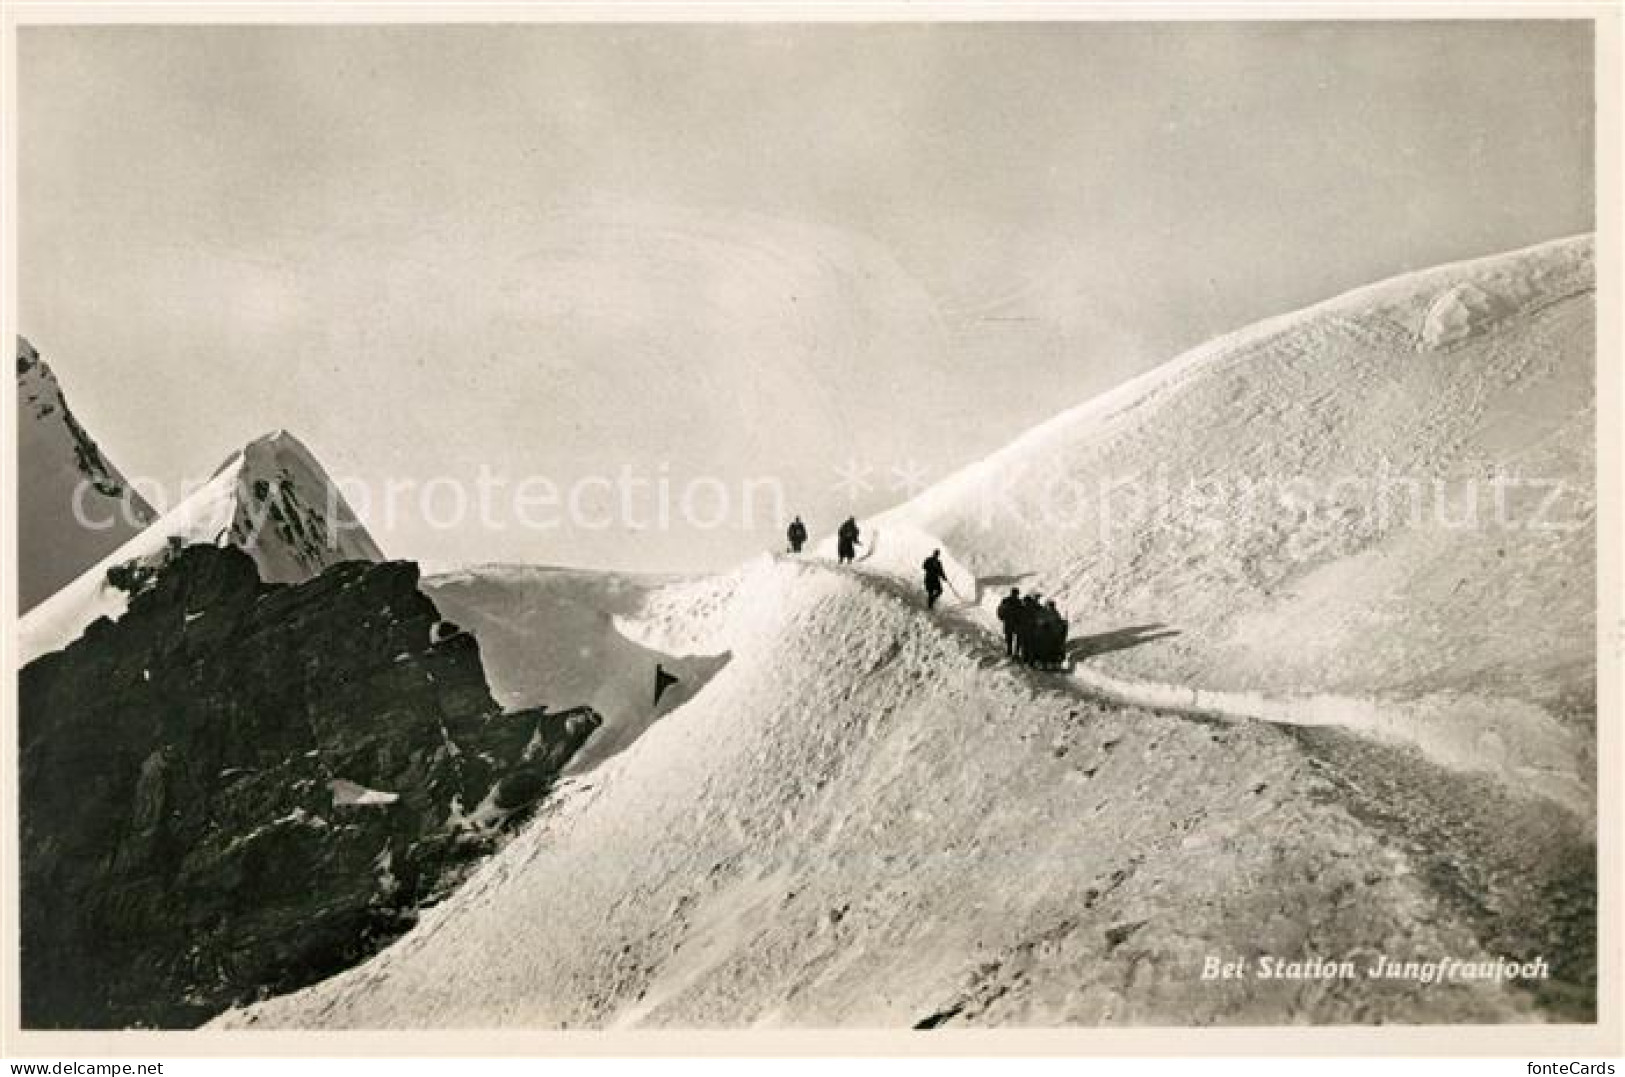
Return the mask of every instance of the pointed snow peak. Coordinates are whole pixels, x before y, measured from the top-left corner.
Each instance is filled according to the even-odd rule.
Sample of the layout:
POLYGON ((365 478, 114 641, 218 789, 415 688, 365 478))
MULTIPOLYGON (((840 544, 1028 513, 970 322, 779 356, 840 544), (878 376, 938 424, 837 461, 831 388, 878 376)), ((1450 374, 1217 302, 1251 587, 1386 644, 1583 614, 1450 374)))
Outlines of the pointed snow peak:
POLYGON ((258 470, 275 469, 295 460, 300 467, 320 476, 325 483, 327 477, 315 454, 298 438, 283 428, 278 428, 255 438, 229 454, 210 476, 217 477, 228 471, 240 470, 245 473, 258 470))
POLYGON ((280 428, 251 441, 220 469, 233 472, 237 507, 228 539, 253 554, 266 581, 295 582, 316 574, 332 564, 350 560, 382 560, 384 556, 313 452, 294 435, 280 428))
POLYGON ((109 572, 134 564, 155 568, 165 563, 177 548, 200 544, 237 546, 252 557, 263 581, 277 583, 300 583, 343 561, 384 561, 384 555, 314 455, 292 435, 279 430, 250 442, 228 458, 204 486, 32 611, 23 621, 21 651, 24 662, 69 644, 99 615, 117 619, 126 607, 128 595, 110 582, 109 572))
POLYGON ((269 461, 297 460, 307 467, 319 472, 323 471, 314 452, 299 438, 283 428, 278 428, 248 443, 242 451, 245 458, 251 462, 262 460, 269 461))
POLYGON ((248 449, 260 448, 274 448, 290 445, 302 450, 308 451, 300 440, 284 428, 277 428, 249 442, 248 449))
POLYGON ((299 438, 284 428, 276 428, 249 441, 230 455, 214 473, 217 474, 243 461, 250 466, 266 465, 275 466, 277 461, 297 460, 307 467, 319 472, 323 470, 314 452, 299 438))

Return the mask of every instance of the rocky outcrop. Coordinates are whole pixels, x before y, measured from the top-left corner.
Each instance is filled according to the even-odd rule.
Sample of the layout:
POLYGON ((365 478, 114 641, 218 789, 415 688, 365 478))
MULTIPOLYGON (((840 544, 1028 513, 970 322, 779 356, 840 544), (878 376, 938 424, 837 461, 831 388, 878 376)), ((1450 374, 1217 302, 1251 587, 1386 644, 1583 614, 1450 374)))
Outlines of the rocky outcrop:
POLYGON ((195 546, 176 550, 159 572, 123 583, 137 590, 119 621, 95 621, 80 640, 25 667, 20 676, 23 1022, 28 1027, 191 1026, 234 1003, 300 987, 355 963, 409 926, 417 909, 442 897, 510 821, 544 796, 555 775, 599 724, 591 710, 503 712, 488 691, 475 638, 440 619, 411 562, 344 563, 300 584, 264 584, 251 557, 237 549, 195 546))
POLYGON ((129 596, 119 576, 146 573, 176 546, 231 544, 250 555, 262 580, 275 583, 302 583, 336 564, 353 561, 381 562, 386 558, 313 453, 293 435, 279 430, 254 440, 230 456, 205 483, 155 521, 101 557, 24 616, 19 623, 19 651, 25 663, 74 641, 98 616, 118 620, 129 596))

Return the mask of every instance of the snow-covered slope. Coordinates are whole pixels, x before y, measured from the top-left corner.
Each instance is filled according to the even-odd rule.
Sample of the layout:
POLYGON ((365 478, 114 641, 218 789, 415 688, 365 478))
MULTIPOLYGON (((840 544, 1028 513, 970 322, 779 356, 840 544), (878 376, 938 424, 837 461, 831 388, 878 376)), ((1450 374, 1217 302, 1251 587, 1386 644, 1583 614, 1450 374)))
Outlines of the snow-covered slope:
POLYGON ((28 611, 137 533, 155 517, 151 509, 106 456, 73 415, 55 375, 26 339, 17 337, 18 447, 18 526, 19 530, 18 611, 28 611))
POLYGON ((1403 276, 1221 338, 1039 427, 1001 451, 870 523, 872 567, 916 577, 923 547, 940 543, 956 565, 955 584, 990 607, 1011 584, 1044 592, 1069 612, 1080 674, 1102 685, 1143 686, 1145 699, 1180 701, 1197 689, 1213 705, 1376 726, 1481 769, 1506 772, 1556 795, 1585 799, 1575 780, 1590 776, 1595 710, 1594 276, 1592 239, 1581 237, 1403 276))
POLYGON ((982 465, 870 524, 857 566, 763 557, 730 575, 646 589, 610 619, 618 634, 658 653, 730 656, 704 689, 613 758, 566 787, 544 815, 396 946, 329 982, 221 1018, 221 1027, 896 1026, 1589 1020, 1595 1015, 1594 844, 1585 807, 1567 794, 1591 735, 1591 242, 1574 240, 1399 279, 1221 340, 1042 428, 982 465), (1031 672, 1004 662, 985 609, 1012 581, 1058 596, 1073 614, 1085 670, 1133 684, 1198 684, 1276 706, 1269 722, 1111 703, 1086 677, 1031 672), (1454 483, 1497 473, 1568 484, 1575 528, 1471 529, 1428 518, 1370 521, 1350 512, 1351 481, 1382 469, 1454 483), (1482 758, 1483 736, 1455 759, 1434 740, 1299 720, 1297 692, 1385 707, 1452 700, 1451 721, 1492 732, 1513 764, 1555 761, 1560 781, 1522 785, 1482 758), (1531 987, 1484 979, 1430 983, 1363 975, 1378 954, 1393 960, 1548 960, 1552 977, 1531 987), (1035 517, 1046 483, 1140 485, 1148 516, 1102 522, 1097 501, 1074 497, 1074 520, 1035 517), (1210 956, 1355 962, 1353 977, 1204 980, 1210 956), (919 559, 942 546, 954 596, 933 616, 917 600, 919 559), (1235 482, 1295 481, 1285 506, 1237 504, 1235 482), (1556 728, 1555 742, 1516 738, 1556 728))
POLYGON ((882 576, 766 557, 732 577, 680 584, 651 595, 623 629, 666 650, 730 651, 733 657, 704 690, 614 758, 565 788, 537 821, 390 951, 320 986, 222 1017, 220 1027, 673 1027, 1144 1024, 1528 1020, 1587 1012, 1588 950, 1582 886, 1592 850, 1568 813, 1344 735, 1257 723, 1228 724, 1098 704, 1071 689, 1070 681, 1000 664, 985 633, 925 613, 882 576), (1203 981, 1207 955, 1349 958, 1364 965, 1378 952, 1396 959, 1548 955, 1555 976, 1537 994, 1486 980, 1437 984, 1367 979, 1203 981))
POLYGON ((118 618, 126 607, 129 585, 138 584, 141 572, 183 546, 198 544, 230 544, 249 552, 266 582, 299 582, 331 565, 350 560, 382 560, 382 553, 309 450, 290 434, 279 430, 253 442, 231 456, 201 488, 24 616, 20 622, 19 649, 22 664, 67 645, 98 617, 118 618), (110 569, 126 586, 109 578, 110 569))
POLYGON ((477 567, 424 578, 422 588, 446 618, 469 630, 479 642, 482 659, 495 698, 509 709, 546 706, 555 711, 578 705, 592 706, 604 722, 570 763, 570 771, 586 770, 631 744, 656 720, 688 701, 727 660, 726 655, 677 656, 630 641, 616 628, 616 618, 637 612, 651 594, 675 582, 672 578, 583 571, 539 566, 498 565, 477 567), (653 691, 657 664, 679 679, 655 700, 653 691))

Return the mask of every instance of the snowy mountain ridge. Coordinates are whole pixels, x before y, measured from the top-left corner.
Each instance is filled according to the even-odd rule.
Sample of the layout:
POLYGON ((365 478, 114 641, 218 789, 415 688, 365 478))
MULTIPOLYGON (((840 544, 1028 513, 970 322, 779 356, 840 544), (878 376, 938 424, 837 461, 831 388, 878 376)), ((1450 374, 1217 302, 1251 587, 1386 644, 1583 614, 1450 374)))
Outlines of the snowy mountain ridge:
POLYGON ((1051 422, 975 467, 871 522, 856 565, 763 556, 729 574, 652 588, 610 615, 619 635, 663 654, 728 658, 700 691, 608 760, 568 785, 548 811, 409 934, 365 964, 305 990, 221 1016, 222 1028, 968 1027, 1590 1020, 1595 1016, 1595 856, 1588 754, 1595 720, 1591 417, 1593 360, 1590 239, 1575 239, 1399 278, 1225 338, 1051 422), (1447 484, 1514 468, 1568 482, 1580 500, 1573 529, 1454 528, 1434 516, 1362 522, 1335 493, 1339 476, 1384 463, 1447 484), (1204 982, 1201 964, 1213 953, 1553 961, 1550 981, 1259 980, 1204 982), (1035 672, 1005 660, 987 610, 1013 584, 1056 597, 1072 617, 1074 675, 1035 672), (1150 513, 1103 527, 1097 505, 1062 525, 1042 517, 1045 478, 1055 475, 1171 491, 1150 513), (1185 494, 1188 483, 1236 478, 1310 482, 1307 498, 1249 516, 1185 494), (920 603, 919 560, 940 546, 952 596, 932 615, 920 603), (1167 691, 1148 708, 1111 698, 1112 684, 1167 691), (992 527, 980 516, 986 484, 1013 510, 992 527), (1212 705, 1233 698, 1266 712, 1247 722, 1212 705))
POLYGON ((869 524, 877 544, 868 567, 913 580, 929 545, 949 554, 951 580, 981 605, 982 624, 1010 585, 1043 592, 1071 615, 1079 676, 1113 697, 1137 703, 1355 728, 1418 745, 1446 764, 1494 773, 1589 813, 1595 716, 1595 557, 1593 241, 1583 236, 1403 276, 1221 338, 1052 420, 869 524))
POLYGON ((16 373, 18 401, 19 611, 27 611, 149 524, 156 514, 107 457, 72 412, 57 377, 28 340, 18 336, 16 373))
POLYGON ((1530 314, 1568 298, 1589 294, 1595 290, 1595 239, 1585 234, 1550 241, 1520 250, 1436 266, 1361 286, 1307 307, 1277 315, 1214 338, 1034 426, 996 452, 957 471, 884 516, 928 517, 936 508, 964 496, 967 487, 984 480, 1011 459, 1041 452, 1051 441, 1068 437, 1084 424, 1104 422, 1133 407, 1144 405, 1209 365, 1246 360, 1279 335, 1317 322, 1418 353, 1448 348, 1518 316, 1530 314))
POLYGON ((1541 888, 1588 856, 1583 827, 1551 802, 1521 800, 1367 742, 1312 730, 1302 740, 1265 723, 1219 723, 1100 703, 1059 678, 1005 665, 983 631, 923 616, 910 589, 862 572, 765 558, 730 583, 677 585, 626 627, 668 647, 683 637, 733 649, 733 657, 704 690, 612 759, 563 788, 549 811, 395 945, 365 964, 301 992, 222 1015, 215 1028, 907 1027, 1417 1020, 1542 1020, 1538 1000, 1505 983, 1203 984, 1196 971, 1211 952, 1486 954, 1505 924, 1525 925, 1535 946, 1567 954, 1558 982, 1584 978, 1584 955, 1552 943, 1565 928, 1541 888), (1494 899, 1462 905, 1429 883, 1468 862, 1486 866, 1494 899), (1474 813, 1472 826, 1441 819, 1441 804, 1474 813), (1306 926, 1301 909, 1327 910, 1306 926))

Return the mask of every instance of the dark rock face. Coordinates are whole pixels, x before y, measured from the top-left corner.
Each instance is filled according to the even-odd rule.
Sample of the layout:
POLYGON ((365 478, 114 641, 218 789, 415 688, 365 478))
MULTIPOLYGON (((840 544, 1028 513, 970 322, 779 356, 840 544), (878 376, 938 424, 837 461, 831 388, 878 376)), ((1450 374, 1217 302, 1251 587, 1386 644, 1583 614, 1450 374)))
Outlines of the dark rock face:
POLYGON ((415 909, 442 896, 493 842, 501 824, 544 797, 555 775, 600 723, 590 710, 503 713, 488 691, 475 638, 441 621, 410 563, 344 563, 300 585, 264 585, 246 553, 201 545, 182 550, 140 590, 119 622, 98 621, 75 645, 30 664, 20 675, 22 1006, 25 1027, 193 1026, 234 1003, 298 988, 357 962, 409 926, 415 909))

